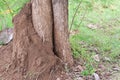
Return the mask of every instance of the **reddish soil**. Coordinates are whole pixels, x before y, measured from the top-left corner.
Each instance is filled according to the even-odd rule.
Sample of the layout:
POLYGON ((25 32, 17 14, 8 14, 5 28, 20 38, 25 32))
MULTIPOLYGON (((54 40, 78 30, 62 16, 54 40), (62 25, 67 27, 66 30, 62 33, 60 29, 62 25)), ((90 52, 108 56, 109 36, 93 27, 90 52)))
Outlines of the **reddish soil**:
POLYGON ((8 45, 0 46, 0 79, 3 80, 5 79, 2 77, 7 77, 5 78, 9 77, 6 75, 11 63, 12 53, 12 48, 13 46, 11 41, 8 45))
MULTIPOLYGON (((15 71, 10 71, 9 73, 10 64, 11 66, 12 56, 12 47, 13 47, 12 45, 13 41, 8 44, 9 45, 0 46, 0 79, 3 80, 17 80, 15 79, 9 79, 14 75, 10 75, 15 71)), ((75 62, 74 66, 70 69, 65 69, 65 72, 63 71, 59 73, 59 70, 58 73, 60 76, 55 76, 58 78, 55 80, 94 80, 96 79, 92 76, 88 76, 84 77, 86 76, 81 76, 80 73, 83 69, 84 71, 84 66, 81 66, 81 62, 78 60, 73 61, 75 62)), ((98 72, 98 74, 101 79, 102 80, 119 80, 119 76, 120 74, 119 75, 118 71, 115 73, 111 74, 111 72, 104 71, 107 70, 107 66, 105 70, 105 66, 104 68, 104 69, 100 68, 100 72, 98 72)), ((19 80, 21 79, 16 79, 19 80)), ((30 78, 29 80, 31 80, 30 78)), ((33 78, 32 80, 34 80, 33 78)), ((48 80, 47 78, 46 80, 48 80)))

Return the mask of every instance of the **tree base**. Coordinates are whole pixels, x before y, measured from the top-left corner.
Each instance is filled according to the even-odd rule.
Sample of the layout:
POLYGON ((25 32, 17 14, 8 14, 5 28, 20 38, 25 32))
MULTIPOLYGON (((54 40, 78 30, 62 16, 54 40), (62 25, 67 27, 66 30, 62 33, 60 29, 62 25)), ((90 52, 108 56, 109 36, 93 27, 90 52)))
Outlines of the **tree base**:
MULTIPOLYGON (((13 41, 9 44, 0 49, 0 54, 4 54, 1 60, 6 60, 5 59, 8 61, 8 64, 4 63, 4 61, 3 62, 3 63, 0 61, 3 66, 2 66, 0 66, 2 69, 2 67, 5 68, 3 72, 5 74, 1 77, 6 80, 55 80, 58 78, 60 78, 60 76, 64 71, 64 67, 63 69, 64 62, 62 62, 61 58, 58 57, 54 51, 53 42, 54 42, 52 38, 53 37, 52 32, 49 28, 50 27, 48 23, 48 30, 47 32, 45 31, 47 35, 43 37, 42 38, 38 32, 37 32, 35 27, 33 23, 32 8, 32 7, 31 3, 27 3, 24 8, 20 11, 18 15, 15 16, 13 20, 14 26, 14 36, 13 41), (3 65, 8 65, 6 66, 3 65)), ((1 71, 3 70, 1 69, 0 69, 1 71)), ((61 80, 63 80, 62 78, 61 80)), ((43 20, 44 22, 44 19, 43 20)), ((51 27, 52 29, 52 26, 51 27)))

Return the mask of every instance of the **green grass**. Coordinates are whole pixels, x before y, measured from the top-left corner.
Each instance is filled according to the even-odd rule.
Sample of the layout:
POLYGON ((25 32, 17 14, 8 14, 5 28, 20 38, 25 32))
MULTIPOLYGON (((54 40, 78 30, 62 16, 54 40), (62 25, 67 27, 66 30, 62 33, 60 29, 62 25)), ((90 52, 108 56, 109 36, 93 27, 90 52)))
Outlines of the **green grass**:
MULTIPOLYGON (((120 18, 120 9, 119 11, 120 5, 119 6, 120 2, 119 0, 83 0, 75 17, 75 19, 72 26, 72 31, 77 30, 75 29, 79 30, 79 34, 77 34, 70 36, 70 42, 72 47, 73 55, 76 58, 81 58, 83 59, 85 63, 84 65, 88 65, 90 67, 92 66, 91 70, 86 67, 87 68, 86 70, 82 72, 82 74, 87 75, 89 75, 89 73, 94 72, 94 68, 96 67, 92 65, 97 65, 98 62, 97 62, 91 57, 97 54, 101 55, 100 56, 100 59, 102 59, 105 57, 106 57, 110 58, 111 62, 118 61, 118 57, 120 56, 120 18), (90 24, 96 25, 99 27, 95 29, 88 28, 89 23, 90 24), (81 43, 83 44, 80 44, 81 43), (94 50, 95 49, 97 50, 94 50)), ((69 0, 69 26, 72 22, 73 16, 76 9, 76 8, 81 0, 69 0)))
POLYGON ((20 10, 24 4, 28 1, 30 0, 21 0, 20 2, 17 0, 0 0, 0 30, 5 29, 3 28, 8 28, 13 27, 12 20, 12 19, 20 10))

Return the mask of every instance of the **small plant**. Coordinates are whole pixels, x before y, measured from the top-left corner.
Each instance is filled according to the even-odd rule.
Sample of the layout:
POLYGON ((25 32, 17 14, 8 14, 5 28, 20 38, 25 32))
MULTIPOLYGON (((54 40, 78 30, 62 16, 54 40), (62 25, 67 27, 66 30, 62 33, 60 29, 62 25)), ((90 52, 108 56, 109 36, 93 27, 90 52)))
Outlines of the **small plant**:
POLYGON ((0 41, 0 45, 4 45, 4 43, 0 41))
POLYGON ((86 64, 86 69, 80 73, 84 76, 92 75, 95 71, 95 70, 92 65, 88 64, 86 64))

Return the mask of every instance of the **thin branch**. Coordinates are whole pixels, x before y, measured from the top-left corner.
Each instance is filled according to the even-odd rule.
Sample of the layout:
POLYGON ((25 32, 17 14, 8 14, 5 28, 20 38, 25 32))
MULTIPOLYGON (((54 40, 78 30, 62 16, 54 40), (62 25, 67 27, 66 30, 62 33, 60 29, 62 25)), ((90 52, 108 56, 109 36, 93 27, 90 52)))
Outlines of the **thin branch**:
POLYGON ((73 23, 78 11, 80 6, 82 2, 82 0, 81 0, 76 8, 76 10, 73 16, 73 17, 70 27, 70 31, 71 31, 73 23))

